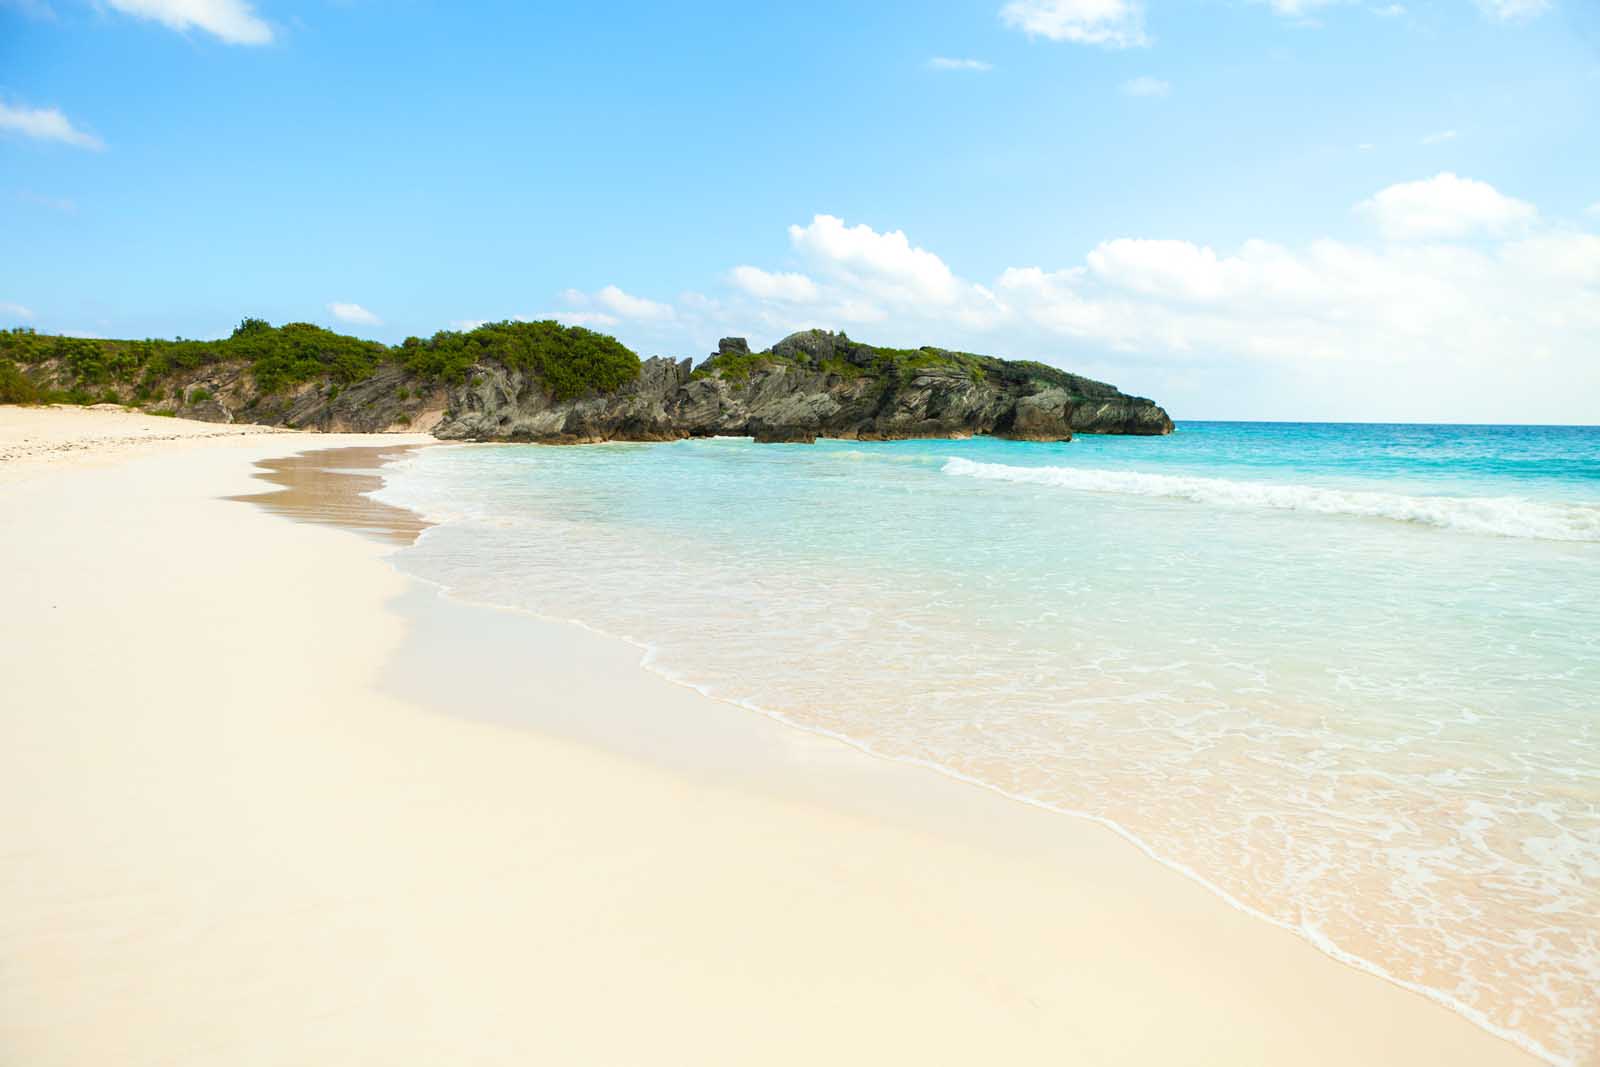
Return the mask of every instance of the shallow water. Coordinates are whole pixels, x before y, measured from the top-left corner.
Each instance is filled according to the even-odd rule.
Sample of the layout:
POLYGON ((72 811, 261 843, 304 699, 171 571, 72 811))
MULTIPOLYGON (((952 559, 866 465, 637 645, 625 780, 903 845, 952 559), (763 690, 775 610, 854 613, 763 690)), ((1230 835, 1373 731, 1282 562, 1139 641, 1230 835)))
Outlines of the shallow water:
POLYGON ((576 620, 647 645, 653 670, 892 757, 922 761, 1035 803, 1104 820, 1241 906, 1301 932, 1329 952, 1418 988, 1553 1059, 1579 1061, 1600 1049, 1600 433, 1599 429, 1190 423, 1170 438, 1083 437, 1059 446, 980 440, 763 446, 732 439, 561 449, 506 445, 424 450, 400 464, 380 496, 442 523, 397 557, 400 566, 468 597, 576 620))

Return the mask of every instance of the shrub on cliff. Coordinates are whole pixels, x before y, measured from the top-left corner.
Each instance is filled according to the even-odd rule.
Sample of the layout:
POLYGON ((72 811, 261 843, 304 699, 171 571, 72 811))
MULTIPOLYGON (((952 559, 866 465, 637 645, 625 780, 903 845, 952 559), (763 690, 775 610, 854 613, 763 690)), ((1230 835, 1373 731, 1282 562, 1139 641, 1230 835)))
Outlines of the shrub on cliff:
POLYGON ((637 355, 614 338, 579 327, 566 327, 552 320, 534 322, 509 321, 485 324, 467 332, 441 331, 429 339, 408 338, 396 351, 396 357, 407 370, 421 377, 458 384, 464 381, 473 365, 488 358, 538 376, 555 398, 565 400, 593 391, 608 392, 638 378, 641 363, 637 355))
POLYGON ((287 386, 325 377, 345 384, 370 376, 391 354, 384 344, 343 335, 303 322, 275 328, 261 319, 245 319, 230 337, 217 340, 112 340, 45 335, 21 329, 0 332, 0 356, 25 365, 52 364, 54 378, 67 390, 83 390, 111 385, 131 386, 140 400, 164 393, 163 385, 181 372, 228 361, 247 361, 259 389, 267 394, 279 391, 287 386))
POLYGON ((31 404, 40 402, 41 398, 40 392, 10 359, 0 359, 0 404, 31 404))
POLYGON ((289 385, 327 377, 338 383, 346 384, 368 378, 389 355, 389 349, 383 344, 336 333, 308 323, 291 323, 275 329, 258 320, 245 319, 226 341, 216 343, 222 358, 249 360, 258 388, 267 393, 276 392, 289 385))

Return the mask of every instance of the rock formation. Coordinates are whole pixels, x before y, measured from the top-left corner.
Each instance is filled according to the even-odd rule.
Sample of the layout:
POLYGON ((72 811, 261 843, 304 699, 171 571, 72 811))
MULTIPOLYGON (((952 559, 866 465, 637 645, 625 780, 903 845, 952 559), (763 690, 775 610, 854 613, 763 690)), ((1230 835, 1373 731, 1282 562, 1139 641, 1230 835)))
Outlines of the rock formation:
POLYGON ((1013 361, 937 348, 891 349, 855 342, 842 333, 814 330, 793 334, 763 352, 752 352, 743 338, 725 338, 701 365, 657 357, 641 361, 612 339, 552 323, 492 325, 468 334, 445 333, 390 348, 298 323, 276 329, 248 319, 230 340, 213 343, 126 342, 0 334, 21 356, 31 386, 81 401, 109 400, 190 418, 334 431, 424 430, 445 439, 558 443, 671 440, 714 435, 749 436, 762 443, 810 443, 821 437, 868 440, 991 435, 1031 441, 1067 441, 1075 432, 1150 435, 1171 433, 1171 418, 1153 402, 1041 363, 1013 361), (519 345, 530 338, 548 346, 540 358, 574 360, 559 367, 568 375, 588 356, 560 354, 567 340, 578 353, 602 350, 616 387, 553 387, 519 345), (466 354, 438 370, 416 356, 442 339, 466 354), (277 346, 272 363, 259 355, 268 341, 277 346), (231 354, 240 347, 257 353, 254 363, 231 354), (459 347, 484 340, 507 346, 459 347))
POLYGON ((1115 387, 1035 363, 1015 362, 933 348, 894 351, 854 342, 840 334, 809 330, 783 339, 768 352, 752 353, 742 338, 726 338, 699 368, 657 357, 643 361, 638 379, 610 393, 557 402, 523 373, 492 362, 479 363, 468 382, 449 392, 446 412, 432 431, 441 438, 575 443, 611 440, 653 441, 712 435, 749 436, 762 443, 809 443, 820 437, 866 440, 960 437, 981 434, 1036 441, 1068 440, 1074 432, 1152 435, 1172 432, 1172 420, 1153 401, 1120 393, 1115 387))

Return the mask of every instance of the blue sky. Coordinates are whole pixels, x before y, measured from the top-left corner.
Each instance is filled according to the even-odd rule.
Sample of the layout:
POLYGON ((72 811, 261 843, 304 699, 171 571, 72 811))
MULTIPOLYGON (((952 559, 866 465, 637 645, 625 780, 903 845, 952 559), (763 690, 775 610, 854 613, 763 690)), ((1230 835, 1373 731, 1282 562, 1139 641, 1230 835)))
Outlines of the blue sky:
POLYGON ((701 356, 729 333, 765 346, 793 328, 825 325, 883 344, 938 344, 1056 363, 1158 398, 1181 417, 1600 422, 1600 5, 1584 0, 1420 0, 1402 5, 1315 0, 990 0, 958 3, 585 5, 266 0, 0 0, 0 324, 98 336, 221 336, 243 315, 314 322, 387 341, 485 319, 556 316, 612 333, 647 355, 701 356))

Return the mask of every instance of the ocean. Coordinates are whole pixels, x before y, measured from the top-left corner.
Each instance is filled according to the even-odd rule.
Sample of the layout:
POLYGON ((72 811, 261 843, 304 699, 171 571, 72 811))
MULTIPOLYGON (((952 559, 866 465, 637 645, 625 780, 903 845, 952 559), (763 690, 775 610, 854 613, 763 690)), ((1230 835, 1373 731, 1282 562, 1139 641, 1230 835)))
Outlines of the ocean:
POLYGON ((1424 993, 1555 1062, 1578 1062, 1600 1051, 1600 428, 1184 422, 1169 438, 1085 437, 1057 445, 982 439, 771 446, 736 438, 564 448, 488 445, 423 449, 394 468, 380 496, 439 522, 394 562, 460 597, 574 620, 641 645, 647 667, 713 695, 894 759, 914 761, 1068 816, 1096 819, 1245 910, 1299 933, 1330 954, 1424 993))

